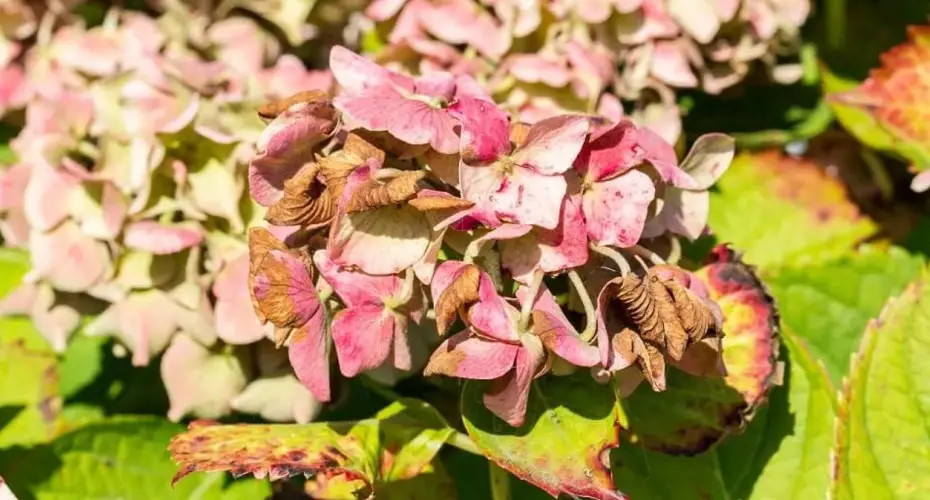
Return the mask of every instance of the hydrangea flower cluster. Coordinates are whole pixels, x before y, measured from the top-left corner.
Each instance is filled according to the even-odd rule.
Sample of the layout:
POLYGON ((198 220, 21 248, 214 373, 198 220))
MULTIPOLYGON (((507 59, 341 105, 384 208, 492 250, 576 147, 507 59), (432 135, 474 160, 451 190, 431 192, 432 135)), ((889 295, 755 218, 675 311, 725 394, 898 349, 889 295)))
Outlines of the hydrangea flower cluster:
POLYGON ((801 66, 796 64, 800 29, 810 12, 810 0, 556 0, 549 2, 501 0, 374 0, 365 11, 368 46, 379 47, 377 59, 423 73, 434 70, 471 75, 483 83, 495 99, 528 123, 568 112, 599 113, 617 121, 625 113, 620 99, 632 105, 631 116, 638 124, 650 126, 669 142, 675 143, 681 131, 680 115, 675 102, 675 89, 697 89, 716 94, 744 79, 756 61, 761 61, 774 81, 788 84, 801 77, 801 66))
POLYGON ((330 52, 330 68, 340 89, 333 99, 324 91, 306 91, 262 107, 262 116, 272 119, 258 141, 259 153, 248 166, 251 197, 267 208, 267 226, 249 230, 249 280, 255 310, 262 322, 273 327, 278 345, 288 345, 288 357, 300 381, 322 402, 332 398, 331 363, 347 378, 366 373, 382 379, 416 371, 491 382, 483 400, 487 408, 513 426, 523 425, 530 381, 544 374, 589 369, 596 378, 619 375, 627 392, 644 380, 656 391, 664 390, 666 363, 698 375, 723 375, 720 355, 721 313, 699 278, 673 264, 679 237, 699 237, 707 224, 708 190, 733 159, 733 140, 719 133, 702 136, 680 164, 671 145, 648 128, 593 115, 562 114, 527 124, 511 117, 468 75, 434 71, 415 78, 386 68, 341 46, 330 52))
POLYGON ((0 313, 27 315, 54 347, 61 352, 86 313, 97 317, 83 329, 88 335, 114 335, 129 352, 134 365, 145 365, 165 350, 161 369, 171 403, 170 417, 176 420, 189 413, 218 418, 234 409, 261 414, 272 420, 310 420, 320 405, 288 369, 286 358, 274 348, 252 310, 247 284, 249 266, 245 228, 261 221, 265 210, 250 200, 246 187, 247 165, 265 125, 253 110, 265 101, 288 96, 307 88, 327 88, 333 84, 329 72, 307 70, 298 58, 280 53, 279 42, 247 17, 231 17, 211 23, 175 2, 159 19, 138 12, 111 10, 102 25, 88 28, 60 6, 44 13, 15 2, 6 2, 3 15, 23 18, 3 25, 5 38, 0 106, 10 121, 23 120, 22 130, 11 143, 17 160, 0 172, 0 228, 5 246, 26 248, 33 264, 23 286, 0 303, 0 313), (29 37, 36 42, 26 50, 15 41, 29 37))

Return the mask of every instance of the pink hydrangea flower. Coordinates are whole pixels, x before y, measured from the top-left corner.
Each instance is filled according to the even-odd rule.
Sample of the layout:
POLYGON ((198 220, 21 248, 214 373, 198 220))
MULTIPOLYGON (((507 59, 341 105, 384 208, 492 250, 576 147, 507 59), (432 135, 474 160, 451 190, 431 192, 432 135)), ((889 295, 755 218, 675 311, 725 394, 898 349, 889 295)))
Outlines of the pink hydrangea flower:
POLYGON ((507 222, 539 226, 548 229, 554 229, 559 225, 562 202, 567 190, 567 182, 563 174, 568 171, 583 145, 588 129, 588 120, 580 116, 564 116, 541 121, 531 127, 522 143, 515 147, 510 143, 511 127, 507 115, 494 105, 477 99, 462 98, 451 107, 453 114, 462 122, 462 139, 460 171, 463 198, 476 204, 471 216, 492 227, 507 222))

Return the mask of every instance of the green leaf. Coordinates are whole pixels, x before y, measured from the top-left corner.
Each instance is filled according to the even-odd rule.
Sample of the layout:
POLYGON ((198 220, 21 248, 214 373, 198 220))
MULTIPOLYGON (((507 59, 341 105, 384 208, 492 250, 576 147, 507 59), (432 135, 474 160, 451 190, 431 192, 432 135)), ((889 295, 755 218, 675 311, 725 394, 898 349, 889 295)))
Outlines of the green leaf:
POLYGON ((800 340, 786 330, 781 336, 789 362, 785 376, 786 384, 773 390, 768 404, 762 407, 744 433, 729 438, 708 452, 693 457, 675 456, 647 450, 624 441, 615 457, 613 468, 616 480, 633 500, 665 499, 669 500, 714 499, 781 500, 825 498, 829 481, 830 453, 834 415, 833 389, 825 373, 800 340))
POLYGON ((896 247, 888 249, 871 246, 864 246, 855 253, 830 261, 797 268, 783 268, 769 275, 766 281, 777 301, 783 324, 795 333, 806 340, 813 354, 824 363, 833 382, 838 385, 848 369, 850 355, 856 350, 868 320, 878 315, 887 298, 899 294, 911 280, 919 274, 923 266, 923 259, 896 247))
POLYGON ((930 347, 930 290, 926 283, 930 273, 925 270, 900 296, 889 301, 878 320, 872 322, 867 329, 858 353, 853 359, 850 377, 845 383, 841 398, 835 455, 836 462, 833 489, 834 499, 917 499, 930 497, 930 417, 930 367, 927 363, 930 347))
POLYGON ((609 386, 597 384, 586 371, 563 377, 549 376, 533 381, 527 406, 526 423, 521 428, 514 428, 488 411, 481 400, 487 383, 470 381, 465 384, 462 397, 462 414, 467 432, 486 456, 503 469, 555 496, 561 493, 603 500, 617 500, 623 497, 616 491, 607 462, 608 451, 618 445, 619 415, 614 394, 609 386))
POLYGON ((13 491, 23 499, 49 500, 101 498, 119 498, 127 500, 170 499, 247 499, 264 498, 271 493, 266 483, 251 480, 237 481, 225 489, 223 474, 203 475, 196 481, 188 481, 173 489, 169 481, 174 468, 165 447, 172 436, 184 428, 165 420, 151 417, 114 419, 107 422, 91 424, 59 437, 50 443, 28 449, 14 448, 0 452, 0 468, 13 491))
POLYGON ((853 246, 876 231, 876 225, 860 212, 848 196, 841 181, 829 176, 813 161, 789 157, 774 150, 759 154, 740 154, 718 184, 719 192, 712 194, 709 222, 720 241, 730 242, 745 253, 746 261, 759 266, 765 271, 774 266, 809 263, 826 260, 849 251, 853 246))
POLYGON ((47 350, 37 350, 29 348, 22 339, 14 340, 0 339, 0 411, 0 447, 15 445, 25 445, 43 442, 54 435, 60 400, 57 395, 58 381, 57 358, 47 350))

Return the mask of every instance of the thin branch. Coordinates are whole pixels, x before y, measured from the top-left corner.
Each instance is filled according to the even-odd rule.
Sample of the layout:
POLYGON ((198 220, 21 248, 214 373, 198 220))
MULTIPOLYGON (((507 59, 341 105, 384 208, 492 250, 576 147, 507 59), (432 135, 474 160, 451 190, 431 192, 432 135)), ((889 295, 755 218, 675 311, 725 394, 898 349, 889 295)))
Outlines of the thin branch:
POLYGON ((667 235, 670 243, 670 248, 668 257, 665 260, 670 263, 676 264, 680 261, 682 254, 682 250, 681 243, 678 237, 670 233, 667 235))
POLYGON ((524 331, 528 328, 533 308, 541 285, 543 281, 544 273, 538 270, 533 273, 533 278, 529 288, 530 293, 528 298, 522 305, 518 326, 520 331, 524 331))
POLYGON ((666 261, 660 257, 657 253, 647 248, 640 245, 634 245, 626 249, 635 255, 641 257, 646 258, 655 265, 661 265, 666 264, 666 261))

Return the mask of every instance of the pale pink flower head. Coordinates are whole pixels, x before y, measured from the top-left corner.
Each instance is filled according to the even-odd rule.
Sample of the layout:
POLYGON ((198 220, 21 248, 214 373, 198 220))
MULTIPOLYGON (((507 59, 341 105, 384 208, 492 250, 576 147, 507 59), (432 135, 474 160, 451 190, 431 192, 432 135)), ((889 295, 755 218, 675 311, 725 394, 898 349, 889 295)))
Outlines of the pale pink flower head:
POLYGON ((462 136, 460 178, 463 198, 476 204, 470 216, 493 228, 504 222, 537 226, 547 229, 554 229, 559 225, 562 202, 567 190, 567 182, 563 174, 568 171, 583 145, 588 131, 588 120, 581 116, 560 116, 541 121, 531 126, 517 147, 511 141, 511 126, 508 116, 495 105, 479 99, 461 98, 452 105, 451 112, 462 122, 462 136))
POLYGON ((396 138, 413 145, 429 145, 439 153, 452 154, 458 150, 459 139, 456 130, 457 123, 448 109, 455 100, 466 97, 489 100, 472 79, 466 76, 455 77, 445 73, 436 73, 414 78, 388 70, 363 57, 337 45, 331 50, 330 67, 340 88, 340 93, 332 103, 354 126, 373 131, 386 131, 396 138))

